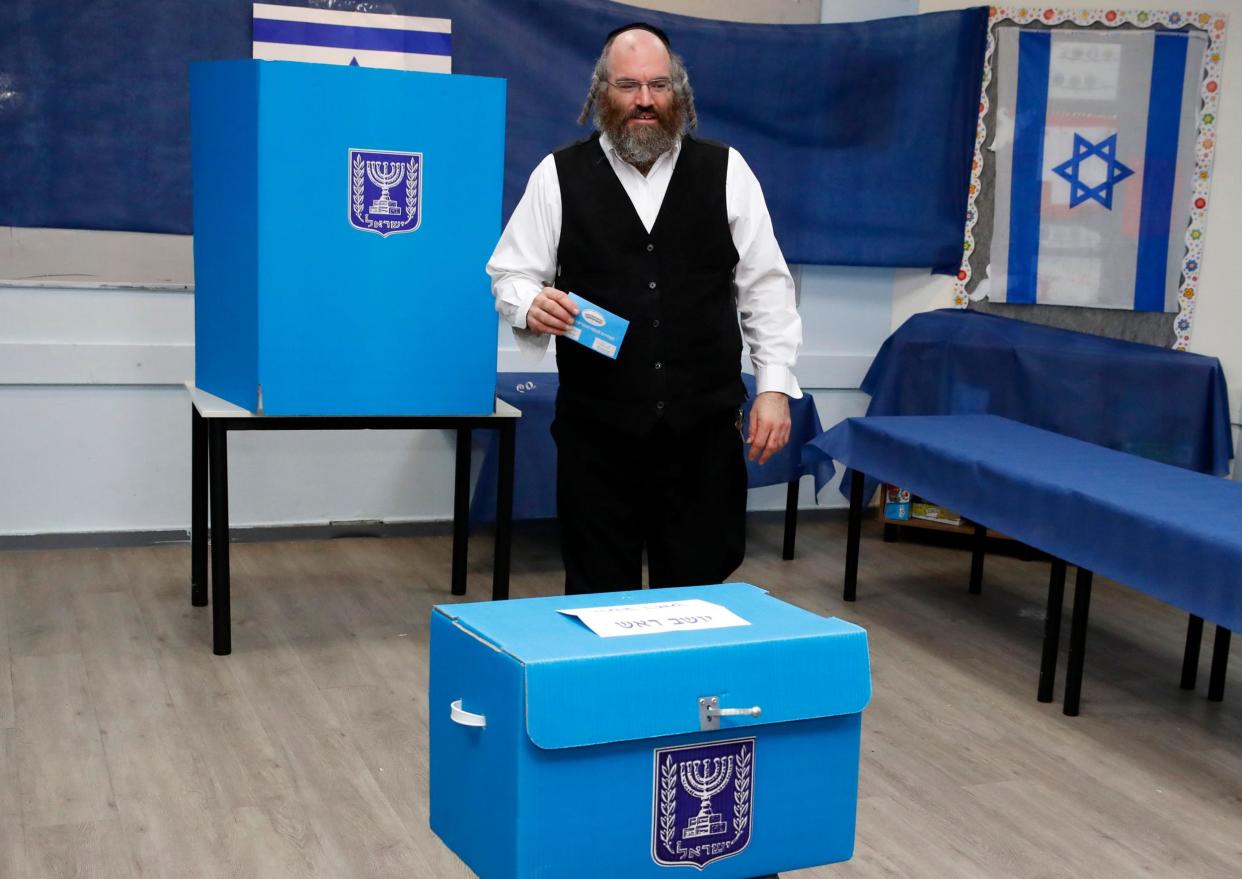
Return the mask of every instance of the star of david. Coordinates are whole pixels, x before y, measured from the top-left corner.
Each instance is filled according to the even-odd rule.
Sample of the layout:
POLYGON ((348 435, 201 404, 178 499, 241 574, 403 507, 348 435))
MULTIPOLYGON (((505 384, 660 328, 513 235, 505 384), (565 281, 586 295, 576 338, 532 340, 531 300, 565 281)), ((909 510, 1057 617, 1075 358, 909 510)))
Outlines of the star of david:
POLYGON ((1121 181, 1132 175, 1133 171, 1116 159, 1116 132, 1098 143, 1093 143, 1079 133, 1074 133, 1073 157, 1052 169, 1055 173, 1071 184, 1070 209, 1092 198, 1107 209, 1112 210, 1113 188, 1121 181), (1104 181, 1094 186, 1089 186, 1079 178, 1081 164, 1092 156, 1097 156, 1105 162, 1106 170, 1104 181))

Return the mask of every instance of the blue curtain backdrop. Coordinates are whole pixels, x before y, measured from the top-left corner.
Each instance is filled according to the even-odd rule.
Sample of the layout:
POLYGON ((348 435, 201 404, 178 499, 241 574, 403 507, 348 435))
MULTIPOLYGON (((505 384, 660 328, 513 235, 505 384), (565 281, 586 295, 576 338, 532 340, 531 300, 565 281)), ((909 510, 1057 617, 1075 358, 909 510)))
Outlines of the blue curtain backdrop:
MULTIPOLYGON (((986 34, 986 8, 832 25, 748 25, 696 19, 590 0, 398 0, 365 6, 374 11, 452 18, 453 71, 509 79, 504 216, 512 210, 533 167, 547 151, 588 134, 575 121, 603 35, 620 24, 642 19, 664 27, 689 67, 700 118, 699 135, 734 145, 746 156, 764 186, 780 242, 790 263, 931 267, 955 272, 959 264, 986 34)), ((0 13, 0 225, 191 233, 188 115, 188 65, 191 61, 250 57, 252 5, 248 0, 95 0, 75 3, 4 0, 0 13)), ((351 4, 290 2, 286 4, 354 8, 351 4)))

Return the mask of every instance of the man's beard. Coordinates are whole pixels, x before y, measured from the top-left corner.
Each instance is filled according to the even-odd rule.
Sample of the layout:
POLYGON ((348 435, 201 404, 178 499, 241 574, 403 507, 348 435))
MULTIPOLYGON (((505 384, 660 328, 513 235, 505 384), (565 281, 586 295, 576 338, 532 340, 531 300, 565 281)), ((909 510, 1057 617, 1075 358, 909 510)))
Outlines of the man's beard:
POLYGON ((598 103, 598 122, 602 131, 608 135, 619 156, 629 164, 641 167, 650 167, 658 157, 672 148, 684 127, 684 114, 676 97, 665 112, 654 106, 627 109, 619 108, 605 95, 603 100, 598 103), (629 119, 650 114, 657 119, 658 125, 627 125, 629 119))

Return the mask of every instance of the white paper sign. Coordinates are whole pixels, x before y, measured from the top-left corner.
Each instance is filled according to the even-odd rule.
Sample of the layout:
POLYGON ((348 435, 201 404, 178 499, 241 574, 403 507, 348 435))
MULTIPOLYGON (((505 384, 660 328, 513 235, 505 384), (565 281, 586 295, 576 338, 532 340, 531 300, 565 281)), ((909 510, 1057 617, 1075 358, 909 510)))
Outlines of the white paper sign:
POLYGON ((564 614, 576 617, 601 637, 616 637, 671 632, 746 626, 751 624, 723 606, 697 599, 668 602, 562 610, 564 614))

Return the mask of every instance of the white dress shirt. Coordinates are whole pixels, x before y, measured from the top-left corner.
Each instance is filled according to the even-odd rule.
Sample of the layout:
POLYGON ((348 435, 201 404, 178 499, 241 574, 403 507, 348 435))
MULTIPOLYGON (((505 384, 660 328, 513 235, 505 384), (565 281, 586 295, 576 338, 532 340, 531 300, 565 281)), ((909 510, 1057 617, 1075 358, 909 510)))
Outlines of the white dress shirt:
MULTIPOLYGON (((740 257, 733 276, 742 332, 754 365, 758 392, 780 391, 795 399, 802 395, 792 371, 802 339, 801 322, 797 313, 793 279, 778 245, 759 182, 739 152, 729 147, 726 177, 726 208, 732 240, 740 257)), ((550 336, 526 329, 526 312, 543 287, 554 285, 562 217, 560 187, 554 157, 548 154, 537 166, 487 265, 499 314, 512 326, 520 349, 536 356, 543 356, 550 336)), ((659 157, 646 176, 619 156, 606 134, 600 134, 600 145, 648 232, 653 228, 680 153, 681 142, 659 157)))

